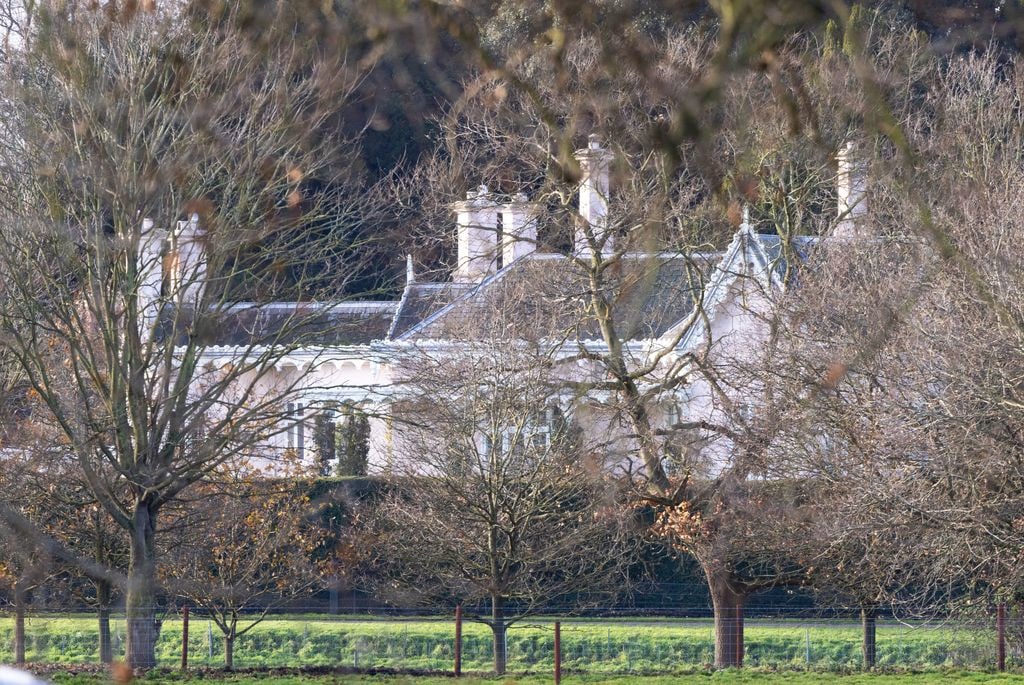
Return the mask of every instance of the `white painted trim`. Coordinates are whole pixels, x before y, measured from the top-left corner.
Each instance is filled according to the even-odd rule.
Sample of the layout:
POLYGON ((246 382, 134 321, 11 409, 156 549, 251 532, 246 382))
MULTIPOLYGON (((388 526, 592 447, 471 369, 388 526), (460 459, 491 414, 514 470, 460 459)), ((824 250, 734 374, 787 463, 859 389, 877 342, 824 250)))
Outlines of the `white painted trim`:
POLYGON ((260 311, 316 309, 328 311, 393 310, 397 308, 399 301, 362 301, 353 300, 338 302, 304 301, 279 301, 263 303, 251 302, 246 301, 211 307, 211 312, 260 311))

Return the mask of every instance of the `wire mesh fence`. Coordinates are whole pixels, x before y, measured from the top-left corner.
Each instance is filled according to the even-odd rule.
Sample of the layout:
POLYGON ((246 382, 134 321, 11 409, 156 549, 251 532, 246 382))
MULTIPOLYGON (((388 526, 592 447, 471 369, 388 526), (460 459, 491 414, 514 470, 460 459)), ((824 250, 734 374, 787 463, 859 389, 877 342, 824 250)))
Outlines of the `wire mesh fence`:
MULTIPOLYGON (((455 629, 453 617, 359 617, 318 614, 271 616, 233 640, 234 668, 326 667, 450 671, 454 665, 455 629)), ((714 662, 714 627, 711 618, 609 618, 561 619, 562 670, 595 673, 667 673, 705 668, 714 662)), ((748 618, 745 626, 744 665, 784 669, 851 670, 862 665, 862 630, 854 617, 814 618, 772 618, 748 618)), ((876 635, 877 666, 884 668, 927 669, 944 668, 995 669, 997 641, 994 619, 971 622, 943 620, 902 621, 880 617, 876 635)), ((25 660, 29 663, 79 664, 100 662, 99 637, 96 618, 87 614, 31 614, 25 622, 25 660)), ((550 672, 554 665, 554 618, 542 617, 513 624, 506 636, 509 672, 550 672)), ((187 657, 190 667, 223 667, 226 635, 206 616, 193 610, 188 631, 187 657)), ((493 638, 489 626, 467 620, 462 629, 462 671, 489 671, 493 665, 493 638)), ((164 617, 156 647, 158 665, 171 668, 181 665, 183 624, 180 614, 164 617)), ((9 616, 0 618, 0 662, 14 662, 14 620, 9 616)), ((1009 666, 1024 664, 1024 658, 1014 636, 1024 632, 1018 620, 1007 625, 1009 666)), ((120 616, 111 620, 112 652, 116 660, 124 654, 126 621, 120 616)))

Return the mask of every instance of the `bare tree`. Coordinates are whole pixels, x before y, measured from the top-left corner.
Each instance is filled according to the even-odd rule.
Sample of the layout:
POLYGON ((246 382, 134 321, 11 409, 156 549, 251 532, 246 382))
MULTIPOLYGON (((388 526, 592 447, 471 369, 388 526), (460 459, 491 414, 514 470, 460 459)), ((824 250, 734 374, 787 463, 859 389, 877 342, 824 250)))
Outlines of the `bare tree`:
MULTIPOLYGON (((936 560, 930 578, 979 577, 978 590, 1011 595, 1019 584, 1019 277, 1020 100, 1015 65, 991 53, 954 59, 940 69, 921 34, 892 21, 892 14, 816 4, 720 3, 711 9, 715 30, 654 31, 632 16, 629 2, 596 8, 512 0, 497 4, 367 4, 359 34, 424 38, 449 28, 481 69, 441 128, 441 150, 415 172, 413 238, 448 234, 448 190, 485 183, 511 200, 523 191, 549 212, 532 243, 563 252, 565 269, 535 269, 533 303, 544 322, 489 315, 480 343, 502 347, 545 334, 540 350, 580 411, 602 417, 593 453, 627 471, 643 500, 658 507, 673 544, 701 558, 719 621, 717 665, 739 664, 742 607, 750 590, 792 576, 764 531, 828 512, 806 498, 833 495, 862 526, 848 536, 831 526, 821 549, 795 554, 810 566, 865 554, 872 559, 841 582, 863 588, 862 605, 892 592, 889 580, 874 567, 879 512, 898 505, 901 536, 917 536, 919 559, 936 560), (828 229, 827 165, 851 125, 879 133, 886 186, 872 197, 885 249, 924 237, 932 247, 866 275, 893 287, 876 298, 865 292, 855 313, 815 300, 789 328, 776 313, 803 257, 796 238, 828 229), (778 235, 769 284, 713 259, 739 224, 743 202, 778 235), (764 333, 732 340, 712 323, 732 303, 764 333), (793 369, 765 369, 787 337, 801 347, 793 369), (710 300, 715 272, 732 277, 728 300, 710 300), (646 297, 668 279, 670 312, 646 297), (824 337, 835 320, 849 326, 839 347, 824 337), (610 185, 594 184, 595 164, 607 162, 610 185), (672 405, 696 395, 698 411, 679 413, 672 405), (589 184, 589 205, 578 212, 572 197, 589 184), (807 486, 786 490, 784 479, 807 475, 807 486), (583 142, 591 131, 606 134, 606 144, 583 142)), ((28 37, 22 50, 7 48, 3 98, 0 333, 67 442, 92 493, 133 541, 129 583, 130 661, 143 667, 152 663, 154 534, 162 508, 228 461, 250 453, 276 430, 299 379, 267 389, 268 371, 310 332, 301 313, 269 332, 249 321, 245 343, 229 355, 211 352, 213 333, 236 321, 236 299, 268 300, 294 291, 323 296, 324 274, 348 273, 353 239, 331 244, 319 231, 293 232, 313 219, 346 225, 367 207, 362 193, 315 193, 307 179, 363 190, 325 132, 326 100, 344 99, 362 70, 301 45, 304 3, 284 15, 254 5, 217 27, 141 10, 147 3, 108 3, 103 13, 63 3, 39 9, 26 1, 28 24, 14 11, 1 16, 9 33, 28 37), (273 40, 253 39, 255 16, 287 17, 273 40), (157 232, 197 214, 204 241, 189 222, 170 237, 157 232)), ((437 241, 416 246, 425 259, 454 262, 437 241)), ((734 244, 757 248, 762 239, 749 229, 734 244)), ((847 274, 827 283, 838 291, 857 282, 847 274)), ((317 2, 321 18, 338 8, 317 2)))
POLYGON ((92 495, 130 540, 126 602, 128 619, 127 660, 134 667, 152 667, 158 629, 157 538, 162 510, 229 461, 260 451, 281 427, 287 400, 298 389, 303 377, 271 382, 276 361, 308 343, 315 309, 301 306, 261 327, 260 302, 272 299, 337 299, 351 270, 354 226, 373 217, 371 194, 353 192, 360 180, 343 160, 347 142, 334 138, 325 122, 360 76, 338 53, 312 55, 299 46, 256 46, 227 27, 184 23, 180 17, 145 11, 126 13, 76 8, 72 17, 57 4, 40 9, 39 40, 10 58, 4 75, 3 224, 0 246, 4 304, 0 319, 4 347, 13 355, 92 495), (240 332, 229 349, 216 347, 224 330, 240 332))
POLYGON ((927 608, 946 611, 977 606, 979 600, 1013 597, 1019 584, 1016 535, 1018 426, 1015 369, 1020 347, 1019 294, 1013 274, 1019 268, 1018 225, 1019 151, 1003 143, 1020 137, 1016 69, 1002 69, 998 52, 991 49, 938 68, 916 113, 903 119, 906 145, 914 151, 912 168, 895 160, 902 152, 881 142, 875 150, 871 217, 859 239, 824 245, 786 316, 785 368, 795 401, 779 449, 787 449, 793 473, 805 473, 828 498, 812 507, 819 546, 811 581, 855 602, 865 614, 865 666, 872 664, 871 607, 891 604, 904 610, 927 608), (965 174, 978 180, 965 185, 965 174))
POLYGON ((298 597, 309 596, 324 580, 332 555, 327 546, 326 533, 315 518, 316 512, 307 495, 308 481, 301 479, 302 469, 280 472, 276 478, 269 479, 262 473, 246 473, 244 467, 233 466, 224 484, 210 483, 200 484, 191 492, 189 501, 180 503, 177 508, 179 535, 162 570, 171 591, 207 612, 224 637, 224 667, 229 670, 234 667, 234 649, 237 639, 257 626, 271 611, 298 597))
POLYGON ((489 625, 493 635, 495 673, 506 672, 506 631, 517 621, 541 611, 564 612, 610 600, 627 588, 637 540, 621 512, 623 487, 606 476, 599 455, 590 455, 588 440, 576 430, 562 386, 552 378, 553 367, 543 351, 524 342, 487 345, 476 339, 415 350, 403 355, 401 396, 395 408, 396 461, 389 494, 363 512, 366 557, 362 562, 372 586, 396 600, 440 608, 462 603, 473 617, 489 625))
MULTIPOLYGON (((445 151, 422 166, 424 176, 457 186, 471 172, 506 195, 528 192, 539 227, 527 251, 559 252, 559 259, 525 261, 475 293, 476 300, 496 292, 489 308, 456 313, 419 332, 439 339, 468 325, 490 326, 482 341, 527 339, 539 335, 560 366, 563 386, 592 419, 587 432, 603 445, 604 465, 628 472, 642 500, 672 515, 700 512, 707 525, 701 538, 675 536, 672 544, 698 557, 711 586, 719 632, 717 665, 737 665, 742 654, 737 626, 747 595, 789 576, 780 554, 769 558, 762 533, 785 507, 764 507, 767 497, 755 483, 777 474, 766 462, 771 432, 776 429, 770 390, 759 373, 775 342, 772 331, 773 307, 790 276, 770 270, 754 272, 743 255, 762 247, 751 225, 733 235, 741 217, 736 204, 731 212, 735 226, 715 202, 712 180, 700 171, 700 144, 681 144, 673 157, 648 139, 637 120, 651 108, 676 106, 665 94, 638 84, 639 96, 626 86, 642 82, 642 70, 622 76, 622 90, 595 105, 584 95, 559 101, 553 92, 539 105, 504 82, 486 82, 444 123, 445 151), (586 146, 571 153, 581 109, 604 106, 598 126, 624 138, 589 137, 586 146), (711 325, 722 310, 740 321, 734 326, 711 325), (519 295, 507 292, 509 282, 526 285, 519 295), (692 155, 692 168, 678 165, 678 157, 692 155), (557 118, 545 119, 546 104, 559 111, 557 118), (745 557, 760 555, 759 563, 744 564, 745 557)), ((707 44, 696 43, 692 53, 671 40, 657 56, 659 66, 679 80, 696 78, 684 65, 709 59, 707 44)), ((584 81, 603 68, 593 41, 583 40, 567 49, 567 79, 584 81)), ((812 178, 831 177, 820 158, 806 161, 812 178)), ((795 249, 789 255, 793 271, 800 257, 795 249)), ((764 214, 786 208, 765 203, 764 214)), ((808 226, 793 227, 794 238, 808 226)), ((440 210, 429 217, 440 225, 440 210)))
POLYGON ((37 460, 35 469, 24 476, 38 492, 41 500, 54 517, 54 524, 43 527, 41 531, 76 556, 92 563, 87 566, 65 561, 57 565, 59 583, 52 583, 57 588, 63 587, 67 595, 96 610, 100 663, 112 663, 114 657, 111 624, 111 616, 124 585, 112 579, 111 575, 125 573, 128 559, 128 547, 124 529, 117 525, 97 500, 68 456, 67 449, 42 449, 42 459, 37 460), (108 573, 97 573, 96 569, 104 569, 108 573))
MULTIPOLYGON (((19 545, 17 537, 4 530, 0 547, 0 582, 10 594, 15 614, 14 639, 14 659, 17 664, 25 664, 25 621, 31 594, 61 570, 61 565, 55 563, 50 555, 32 545, 19 545)), ((6 494, 5 499, 22 516, 40 529, 51 531, 57 527, 58 516, 49 502, 45 492, 37 489, 30 476, 31 458, 7 458, 3 459, 0 480, 6 494)))

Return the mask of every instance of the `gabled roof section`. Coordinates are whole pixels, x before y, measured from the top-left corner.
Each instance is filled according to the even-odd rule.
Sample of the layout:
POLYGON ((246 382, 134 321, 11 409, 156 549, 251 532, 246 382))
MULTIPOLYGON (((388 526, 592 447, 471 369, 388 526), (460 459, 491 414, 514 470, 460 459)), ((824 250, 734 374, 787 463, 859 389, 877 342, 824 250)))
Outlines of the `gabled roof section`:
POLYGON ((749 223, 744 223, 737 231, 710 278, 703 302, 706 320, 682 320, 666 335, 662 336, 663 340, 671 336, 678 336, 681 328, 686 327, 676 345, 678 351, 693 349, 703 343, 706 336, 707 323, 713 320, 722 304, 726 301, 730 290, 740 277, 750 279, 766 290, 773 289, 783 290, 797 283, 798 270, 808 259, 813 249, 820 239, 814 236, 796 236, 785 242, 780 235, 757 233, 749 223))
MULTIPOLYGON (((522 265, 526 260, 536 256, 531 255, 505 266, 479 283, 459 283, 429 284, 438 288, 445 286, 449 288, 448 292, 451 296, 445 301, 434 307, 411 326, 407 326, 389 337, 396 340, 412 340, 419 337, 439 320, 451 315, 452 310, 468 311, 474 308, 474 299, 480 290, 489 288, 491 284, 504 278, 512 269, 522 265), (458 287, 462 290, 451 290, 458 287)), ((407 299, 403 293, 403 302, 407 299)))
MULTIPOLYGON (((602 339, 600 327, 592 312, 590 279, 585 270, 566 255, 533 253, 515 261, 462 295, 401 336, 403 340, 467 338, 500 336, 505 339, 588 340, 602 339)), ((654 253, 625 255, 604 272, 606 296, 612 307, 618 337, 622 340, 642 340, 658 336, 692 310, 718 255, 696 254, 654 253)))

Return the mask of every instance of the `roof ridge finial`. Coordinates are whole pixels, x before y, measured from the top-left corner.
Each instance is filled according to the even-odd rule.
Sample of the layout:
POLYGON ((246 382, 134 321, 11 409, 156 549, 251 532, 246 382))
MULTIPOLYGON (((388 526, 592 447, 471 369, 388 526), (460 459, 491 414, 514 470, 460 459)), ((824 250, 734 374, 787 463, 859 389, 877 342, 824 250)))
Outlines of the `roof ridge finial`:
POLYGON ((413 258, 411 254, 406 254, 406 279, 407 285, 415 282, 415 276, 413 258))
POLYGON ((750 217, 749 204, 745 203, 743 204, 742 213, 741 228, 748 230, 748 231, 752 230, 752 226, 750 223, 750 217))

